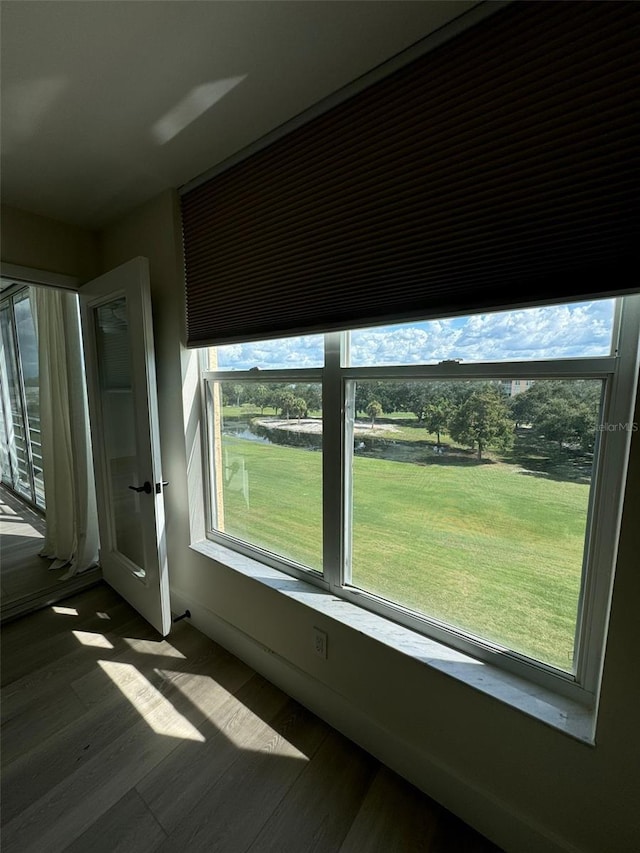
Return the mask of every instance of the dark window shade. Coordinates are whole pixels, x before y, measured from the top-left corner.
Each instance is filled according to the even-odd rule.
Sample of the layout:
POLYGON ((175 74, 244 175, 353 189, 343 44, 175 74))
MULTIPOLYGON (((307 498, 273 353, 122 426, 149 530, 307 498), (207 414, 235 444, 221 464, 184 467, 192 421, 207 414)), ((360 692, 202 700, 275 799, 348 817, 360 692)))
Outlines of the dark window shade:
POLYGON ((639 287, 630 261, 637 236, 639 43, 640 7, 631 3, 520 3, 515 3, 182 196, 182 213, 185 257, 188 346, 199 346, 355 327, 451 313, 630 292, 639 287))

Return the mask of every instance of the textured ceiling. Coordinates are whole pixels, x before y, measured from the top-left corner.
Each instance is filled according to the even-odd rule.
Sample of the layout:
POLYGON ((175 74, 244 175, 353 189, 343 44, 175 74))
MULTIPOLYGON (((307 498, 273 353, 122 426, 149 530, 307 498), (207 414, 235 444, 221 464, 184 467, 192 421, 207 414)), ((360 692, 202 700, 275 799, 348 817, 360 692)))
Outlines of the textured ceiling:
POLYGON ((3 0, 2 5, 2 200, 8 205, 96 229, 169 186, 179 186, 237 152, 333 92, 468 11, 476 2, 349 2, 345 0, 330 2, 121 2, 76 2, 3 0))

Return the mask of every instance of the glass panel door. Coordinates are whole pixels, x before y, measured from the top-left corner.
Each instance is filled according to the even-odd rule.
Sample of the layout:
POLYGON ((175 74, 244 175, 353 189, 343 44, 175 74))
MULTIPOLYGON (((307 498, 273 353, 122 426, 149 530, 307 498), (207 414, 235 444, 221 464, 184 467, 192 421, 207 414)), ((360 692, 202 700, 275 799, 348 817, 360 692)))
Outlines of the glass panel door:
POLYGON ((94 314, 100 399, 103 424, 104 453, 106 465, 108 497, 113 535, 112 544, 119 553, 131 561, 133 572, 141 576, 145 575, 141 523, 141 500, 147 496, 128 487, 138 482, 138 468, 135 437, 135 414, 130 362, 129 327, 125 297, 119 297, 96 308, 94 314))
POLYGON ((137 258, 83 286, 80 293, 83 325, 100 535, 100 561, 105 581, 111 585, 164 636, 170 631, 171 623, 167 559, 164 523, 164 500, 159 438, 149 274, 147 259, 137 258))

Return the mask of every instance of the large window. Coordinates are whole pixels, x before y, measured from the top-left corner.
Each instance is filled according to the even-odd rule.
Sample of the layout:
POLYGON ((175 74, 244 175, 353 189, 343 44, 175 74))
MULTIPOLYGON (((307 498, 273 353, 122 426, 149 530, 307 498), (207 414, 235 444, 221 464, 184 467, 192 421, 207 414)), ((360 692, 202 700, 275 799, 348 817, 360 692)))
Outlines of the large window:
POLYGON ((411 323, 356 331, 207 349, 205 375, 209 471, 209 536, 262 561, 309 580, 343 598, 470 653, 561 686, 568 692, 595 693, 600 666, 629 437, 631 404, 637 380, 640 296, 411 323))
POLYGON ((2 480, 23 497, 41 508, 45 507, 41 440, 38 348, 30 288, 22 288, 8 293, 0 302, 0 449, 2 468, 2 480))

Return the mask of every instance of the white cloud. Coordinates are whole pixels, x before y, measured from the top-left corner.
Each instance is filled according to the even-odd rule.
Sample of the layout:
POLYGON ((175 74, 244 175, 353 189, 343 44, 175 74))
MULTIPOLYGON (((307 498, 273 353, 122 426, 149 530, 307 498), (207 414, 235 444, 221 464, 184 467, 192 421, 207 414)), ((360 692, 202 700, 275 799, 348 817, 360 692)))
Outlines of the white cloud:
POLYGON ((437 362, 445 359, 459 358, 466 362, 540 359, 608 354, 610 349, 613 308, 613 302, 608 300, 603 302, 584 303, 568 306, 552 306, 489 314, 474 315, 463 320, 445 320, 353 332, 351 345, 352 363, 357 366, 377 364, 405 364, 437 362))
POLYGON ((220 370, 247 370, 256 367, 263 369, 309 368, 322 367, 324 360, 322 335, 293 337, 277 340, 222 346, 218 348, 218 362, 220 370))
MULTIPOLYGON (((351 343, 351 363, 355 366, 380 365, 406 365, 437 362, 446 359, 459 358, 466 362, 520 360, 605 355, 610 351, 613 310, 613 299, 594 302, 526 309, 417 323, 390 326, 353 331, 351 343)), ((280 340, 227 346, 218 348, 220 369, 274 369, 292 367, 320 367, 323 362, 322 336, 314 335, 280 340)))

